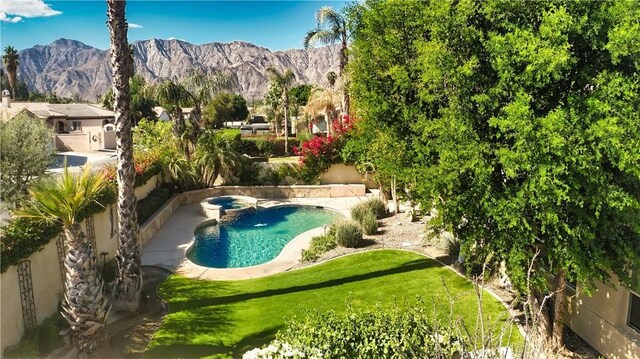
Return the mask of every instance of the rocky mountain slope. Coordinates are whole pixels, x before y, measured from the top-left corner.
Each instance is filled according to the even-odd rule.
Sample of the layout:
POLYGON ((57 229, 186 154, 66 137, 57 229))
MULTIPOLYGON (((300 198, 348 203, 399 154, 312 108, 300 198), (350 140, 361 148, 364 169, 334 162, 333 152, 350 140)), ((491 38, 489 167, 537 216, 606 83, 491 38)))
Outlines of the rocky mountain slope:
MULTIPOLYGON (((205 71, 220 70, 230 71, 238 85, 238 91, 249 100, 261 99, 266 92, 269 84, 266 68, 272 66, 280 70, 288 68, 294 72, 297 84, 312 84, 327 85, 326 73, 330 71, 338 72, 338 52, 335 46, 306 50, 296 49, 272 52, 268 49, 244 42, 216 43, 197 45, 178 40, 151 39, 132 43, 136 72, 152 83, 165 79, 182 80, 191 69, 199 68, 205 71)), ((59 39, 48 45, 43 46, 39 45, 19 52, 19 78, 27 83, 30 89, 45 93, 54 91, 58 96, 71 97, 77 96, 82 99, 93 101, 107 91, 111 83, 111 72, 108 52, 87 45, 75 40, 59 39)))

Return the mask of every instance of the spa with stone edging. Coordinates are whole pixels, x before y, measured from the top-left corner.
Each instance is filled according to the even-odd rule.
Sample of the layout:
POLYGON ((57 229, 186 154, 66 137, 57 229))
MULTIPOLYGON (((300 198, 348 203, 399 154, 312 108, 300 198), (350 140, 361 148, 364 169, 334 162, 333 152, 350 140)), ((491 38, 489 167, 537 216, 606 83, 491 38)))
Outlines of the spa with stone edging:
POLYGON ((258 205, 258 201, 255 197, 232 195, 209 197, 200 202, 200 206, 205 217, 214 219, 220 221, 231 220, 244 213, 257 210, 258 205))

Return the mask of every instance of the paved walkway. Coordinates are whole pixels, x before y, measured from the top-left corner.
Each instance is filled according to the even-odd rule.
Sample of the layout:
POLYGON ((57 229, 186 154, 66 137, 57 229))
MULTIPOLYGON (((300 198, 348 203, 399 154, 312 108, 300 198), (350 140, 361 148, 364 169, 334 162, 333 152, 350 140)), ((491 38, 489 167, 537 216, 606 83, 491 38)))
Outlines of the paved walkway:
MULTIPOLYGON (((201 214, 199 204, 192 204, 180 207, 143 249, 142 254, 142 264, 161 267, 190 278, 214 280, 228 280, 247 279, 266 276, 283 272, 298 265, 302 249, 308 248, 311 238, 322 233, 323 228, 317 228, 303 233, 292 240, 274 260, 263 264, 249 267, 221 269, 204 267, 195 264, 186 258, 186 251, 193 244, 195 227, 207 218, 201 214)), ((344 198, 312 198, 270 199, 259 199, 258 206, 267 207, 285 204, 296 204, 328 207, 337 210, 348 217, 350 208, 364 197, 346 197, 344 198)))

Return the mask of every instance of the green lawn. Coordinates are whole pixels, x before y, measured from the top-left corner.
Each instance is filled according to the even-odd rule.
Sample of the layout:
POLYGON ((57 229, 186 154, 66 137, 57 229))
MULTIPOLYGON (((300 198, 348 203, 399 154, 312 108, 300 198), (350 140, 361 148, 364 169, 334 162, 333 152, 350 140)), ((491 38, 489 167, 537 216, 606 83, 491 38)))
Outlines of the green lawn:
MULTIPOLYGON (((385 306, 417 304, 419 295, 430 310, 435 304, 442 316, 449 314, 449 301, 442 284, 443 279, 456 301, 454 312, 474 328, 478 307, 472 284, 437 262, 411 252, 392 250, 380 250, 344 257, 317 266, 258 279, 234 281, 208 281, 188 279, 177 275, 172 276, 160 287, 160 293, 169 305, 169 313, 150 344, 145 358, 234 357, 239 357, 246 351, 270 341, 283 325, 286 316, 303 315, 308 309, 344 311, 348 301, 355 307, 372 309, 378 304, 385 306)), ((504 307, 488 293, 483 300, 483 311, 487 319, 506 318, 508 314, 504 307)), ((513 329, 517 342, 522 340, 519 333, 513 329)))

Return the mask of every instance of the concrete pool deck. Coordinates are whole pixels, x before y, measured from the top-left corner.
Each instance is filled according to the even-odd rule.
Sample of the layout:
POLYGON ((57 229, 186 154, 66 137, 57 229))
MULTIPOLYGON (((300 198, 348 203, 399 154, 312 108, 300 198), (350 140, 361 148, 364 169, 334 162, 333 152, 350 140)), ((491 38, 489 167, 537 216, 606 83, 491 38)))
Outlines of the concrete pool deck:
MULTIPOLYGON (((312 236, 323 234, 324 228, 318 228, 302 233, 289 242, 278 256, 269 262, 251 267, 218 269, 205 267, 194 264, 186 256, 186 251, 192 244, 194 240, 194 231, 197 225, 208 219, 202 215, 199 203, 181 206, 158 232, 151 239, 142 250, 142 264, 161 267, 189 278, 211 280, 229 280, 248 279, 267 276, 286 271, 299 263, 302 249, 308 248, 312 236)), ((325 207, 336 210, 348 218, 350 208, 357 203, 365 199, 365 197, 344 197, 340 198, 300 198, 278 199, 258 199, 258 206, 263 207, 270 207, 287 204, 294 204, 325 207)))

